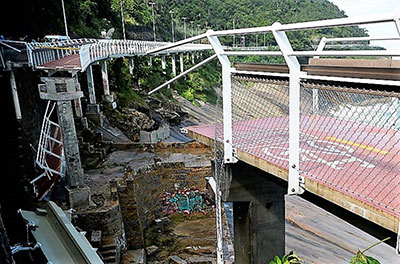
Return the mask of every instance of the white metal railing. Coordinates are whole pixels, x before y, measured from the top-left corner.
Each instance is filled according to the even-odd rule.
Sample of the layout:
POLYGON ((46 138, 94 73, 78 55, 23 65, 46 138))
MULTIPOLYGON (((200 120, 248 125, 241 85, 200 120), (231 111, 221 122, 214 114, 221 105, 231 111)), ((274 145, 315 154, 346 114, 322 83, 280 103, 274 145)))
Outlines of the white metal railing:
MULTIPOLYGON (((215 31, 210 30, 203 34, 196 36, 149 51, 148 54, 157 53, 207 38, 214 50, 222 66, 223 108, 222 140, 223 148, 223 160, 224 164, 237 162, 236 147, 233 141, 238 132, 233 130, 234 125, 233 118, 232 75, 239 73, 236 69, 231 67, 229 56, 283 56, 289 70, 289 74, 276 73, 272 72, 256 73, 260 75, 283 77, 289 78, 287 90, 288 94, 287 132, 284 136, 287 156, 287 162, 284 167, 288 168, 288 194, 301 194, 304 190, 305 182, 304 173, 300 173, 300 158, 303 154, 300 147, 302 135, 300 128, 302 121, 300 112, 301 104, 301 82, 310 79, 324 80, 340 82, 359 82, 400 86, 400 81, 394 80, 387 80, 337 77, 329 76, 311 76, 301 70, 298 57, 325 56, 329 57, 344 56, 400 56, 400 50, 394 51, 379 50, 337 51, 324 51, 323 49, 306 51, 294 51, 286 32, 291 31, 362 25, 382 23, 393 23, 398 33, 394 38, 400 37, 400 12, 392 14, 353 18, 344 18, 288 24, 275 23, 271 26, 215 31), (280 51, 245 50, 239 51, 225 49, 219 41, 219 37, 263 33, 272 32, 280 51)), ((217 262, 222 263, 221 235, 222 230, 217 221, 217 262)), ((217 209, 220 201, 219 184, 218 182, 216 196, 217 209)), ((250 137, 243 144, 255 144, 250 137)), ((318 92, 314 93, 314 88, 312 97, 318 101, 318 92)), ((255 72, 241 71, 241 74, 251 75, 255 72)), ((250 95, 247 89, 243 99, 250 95)), ((256 137, 258 142, 266 139, 256 137)), ((265 105, 261 105, 258 109, 262 109, 265 105)), ((255 122, 252 126, 258 126, 255 122)), ((221 216, 217 213, 217 218, 221 216)))
MULTIPOLYGON (((91 64, 97 61, 113 57, 130 57, 138 55, 146 55, 150 50, 168 45, 168 43, 164 42, 143 41, 133 40, 100 40, 97 42, 82 46, 80 50, 80 55, 82 70, 83 71, 91 64)), ((213 48, 209 45, 203 44, 187 44, 180 47, 164 51, 157 54, 171 54, 210 50, 213 48)))
MULTIPOLYGON (((289 24, 285 24, 275 23, 271 26, 215 31, 210 30, 203 34, 162 47, 149 51, 148 54, 158 53, 168 49, 175 48, 205 38, 209 40, 222 65, 222 72, 224 115, 224 155, 226 164, 237 161, 234 155, 235 150, 232 146, 232 127, 231 94, 231 76, 236 70, 231 67, 231 63, 228 56, 283 56, 289 68, 289 84, 290 88, 289 141, 290 149, 289 156, 289 192, 294 194, 303 192, 301 186, 304 180, 299 173, 299 122, 300 81, 303 79, 314 79, 345 82, 356 82, 361 81, 369 83, 400 86, 400 81, 347 78, 343 77, 339 78, 329 76, 310 76, 300 70, 300 65, 297 57, 328 56, 400 56, 400 50, 393 51, 381 50, 331 51, 316 50, 304 51, 294 51, 286 34, 286 31, 317 29, 334 27, 353 26, 392 22, 395 26, 399 35, 391 38, 396 38, 400 37, 400 13, 393 14, 370 16, 369 17, 345 18, 289 24), (240 35, 272 32, 280 50, 278 51, 229 51, 220 44, 218 37, 233 35, 240 35)), ((277 76, 282 77, 281 73, 276 73, 270 72, 265 74, 268 76, 277 76)), ((246 70, 240 73, 246 73, 246 70)))
MULTIPOLYGON (((27 50, 28 61, 30 66, 34 68, 41 65, 75 54, 79 54, 81 59, 82 71, 84 71, 88 65, 100 60, 115 57, 130 57, 138 55, 145 55, 149 50, 167 45, 167 42, 142 41, 138 40, 116 40, 94 39, 72 39, 72 40, 52 42, 35 42, 25 43, 27 50)), ((213 48, 209 45, 205 44, 187 44, 187 45, 160 53, 161 54, 173 54, 209 50, 213 48)))
POLYGON ((25 43, 27 51, 29 66, 35 68, 40 65, 54 61, 74 54, 78 54, 81 46, 86 44, 93 43, 97 42, 97 39, 85 39, 75 39, 63 41, 49 42, 27 42, 25 43))
POLYGON ((50 181, 56 175, 62 177, 65 175, 62 169, 65 159, 63 153, 63 145, 60 126, 56 123, 50 120, 50 118, 54 111, 56 107, 56 103, 49 100, 48 102, 43 120, 37 151, 35 162, 38 167, 42 170, 41 174, 30 182, 34 187, 34 191, 36 195, 38 195, 38 191, 36 186, 36 182, 42 178, 47 177, 50 181), (54 164, 58 164, 58 168, 53 167, 48 163, 49 156, 55 160, 54 164), (56 154, 54 151, 58 150, 56 154))
MULTIPOLYGON (((330 38, 322 37, 317 47, 317 51, 322 52, 328 43, 340 42, 341 43, 351 43, 371 41, 391 41, 396 40, 396 41, 400 40, 400 36, 380 37, 371 37, 367 36, 369 37, 357 37, 337 38, 330 38)), ((336 45, 339 47, 343 47, 343 45, 336 45)), ((330 47, 335 47, 335 45, 330 45, 330 47)), ((316 59, 320 56, 315 56, 316 59)))

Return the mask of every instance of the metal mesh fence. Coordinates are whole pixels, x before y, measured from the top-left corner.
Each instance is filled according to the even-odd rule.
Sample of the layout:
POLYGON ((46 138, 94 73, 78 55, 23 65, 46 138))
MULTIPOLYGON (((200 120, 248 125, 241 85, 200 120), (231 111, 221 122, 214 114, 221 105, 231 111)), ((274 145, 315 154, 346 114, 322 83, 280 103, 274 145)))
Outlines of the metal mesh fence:
POLYGON ((289 90, 288 83, 283 81, 249 78, 237 76, 232 81, 232 132, 233 136, 232 143, 234 147, 241 150, 262 158, 284 168, 288 167, 288 160, 275 153, 280 150, 272 146, 276 145, 283 145, 288 147, 288 140, 289 136, 288 131, 289 124, 288 119, 289 110, 288 106, 289 102, 289 90))
POLYGON ((310 95, 301 97, 301 104, 308 106, 302 109, 300 115, 300 171, 306 176, 372 205, 400 216, 400 166, 399 162, 400 144, 399 122, 400 112, 399 98, 394 93, 377 92, 365 90, 349 89, 331 86, 325 86, 303 83, 301 93, 310 95))
MULTIPOLYGON (((300 97, 300 173, 307 178, 312 179, 396 216, 400 216, 400 177, 396 176, 400 173, 400 102, 397 94, 306 83, 302 83, 300 97)), ((233 147, 249 153, 285 169, 288 169, 289 147, 289 82, 235 75, 232 79, 232 109, 233 147)), ((223 136, 222 122, 216 122, 216 138, 221 140, 223 136)), ((216 152, 223 161, 222 146, 216 142, 216 152)))

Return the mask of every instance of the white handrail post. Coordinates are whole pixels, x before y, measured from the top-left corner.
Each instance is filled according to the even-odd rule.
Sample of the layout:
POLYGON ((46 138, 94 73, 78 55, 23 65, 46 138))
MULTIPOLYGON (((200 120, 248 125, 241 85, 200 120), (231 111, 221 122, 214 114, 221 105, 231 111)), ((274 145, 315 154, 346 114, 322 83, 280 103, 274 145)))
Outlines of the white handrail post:
MULTIPOLYGON (((293 50, 285 32, 283 31, 272 30, 274 37, 282 52, 289 69, 289 163, 288 194, 300 194, 304 191, 300 184, 304 183, 304 178, 300 176, 299 171, 300 140, 300 76, 301 72, 299 63, 296 56, 288 56, 293 50)), ((280 26, 280 23, 274 23, 273 26, 280 26)))
POLYGON ((173 76, 176 76, 177 75, 176 70, 176 64, 175 55, 174 53, 171 57, 171 64, 173 76))
POLYGON ((184 64, 183 55, 181 52, 179 55, 180 69, 181 74, 184 70, 184 64))
POLYGON ((18 121, 22 120, 22 116, 21 112, 19 99, 15 76, 14 72, 11 68, 10 75, 10 82, 12 93, 14 105, 15 112, 16 118, 18 121))
POLYGON ((212 36, 213 31, 209 29, 208 39, 214 50, 219 60, 222 65, 222 75, 223 97, 223 115, 224 145, 224 163, 234 163, 238 161, 234 156, 234 150, 232 144, 232 113, 231 90, 231 71, 230 62, 227 55, 223 55, 224 51, 222 46, 217 36, 212 36))
MULTIPOLYGON (((313 106, 313 114, 317 114, 319 110, 319 91, 316 89, 312 89, 312 94, 313 98, 312 102, 313 106)), ((326 45, 327 41, 326 37, 322 37, 318 46, 317 49, 318 52, 322 52, 326 45)), ((314 58, 318 58, 321 56, 314 56, 314 58)))
MULTIPOLYGON (((317 48, 318 53, 319 52, 323 51, 324 47, 325 49, 326 41, 327 43, 326 37, 322 37, 319 44, 317 48)), ((314 56, 314 58, 318 58, 321 56, 314 56)))
MULTIPOLYGON (((222 74, 223 96, 223 129, 224 133, 223 137, 224 153, 224 163, 233 163, 238 161, 234 155, 234 150, 232 144, 232 122, 231 87, 231 71, 230 62, 227 56, 223 55, 224 51, 218 37, 210 35, 214 32, 210 29, 207 33, 207 37, 215 52, 219 60, 222 65, 222 74)), ((223 239, 222 230, 222 203, 220 185, 221 184, 220 179, 216 179, 217 181, 216 192, 215 196, 216 202, 216 214, 217 236, 217 264, 223 264, 223 247, 222 243, 223 239)))

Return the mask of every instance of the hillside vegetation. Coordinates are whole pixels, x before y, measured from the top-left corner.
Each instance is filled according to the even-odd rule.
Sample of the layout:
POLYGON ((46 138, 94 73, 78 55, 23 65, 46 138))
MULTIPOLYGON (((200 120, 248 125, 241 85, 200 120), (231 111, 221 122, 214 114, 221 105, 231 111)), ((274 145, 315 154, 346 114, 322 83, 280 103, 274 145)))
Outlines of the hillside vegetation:
MULTIPOLYGON (((270 25, 275 22, 287 23, 344 17, 345 13, 332 3, 326 0, 173 0, 156 0, 154 5, 157 40, 171 41, 171 17, 170 10, 174 12, 174 20, 175 40, 184 39, 184 29, 182 17, 186 17, 186 33, 187 37, 205 32, 209 28, 216 30, 247 27, 270 25)), ((107 30, 113 27, 115 31, 113 38, 123 38, 122 32, 120 6, 120 1, 123 7, 125 24, 127 31, 127 38, 152 40, 152 11, 148 1, 135 0, 75 0, 65 2, 68 25, 71 37, 86 37, 99 38, 102 30, 107 30)), ((25 1, 17 0, 9 2, 2 12, 0 33, 9 38, 39 39, 48 34, 65 34, 61 4, 61 0, 37 0, 25 1)), ((148 66, 146 59, 138 58, 136 62, 136 77, 132 77, 127 69, 127 63, 122 60, 115 60, 110 65, 110 69, 113 88, 120 94, 123 102, 129 105, 130 100, 141 103, 145 100, 137 100, 138 96, 137 91, 132 91, 132 86, 136 86, 140 83, 143 90, 148 91, 172 77, 170 69, 163 75, 158 59, 154 60, 152 66, 148 66)), ((221 82, 219 62, 215 62, 189 75, 172 86, 182 95, 192 101, 199 100, 215 102, 214 87, 221 82)), ((356 36, 367 36, 365 30, 355 27, 289 32, 288 34, 294 48, 299 50, 308 49, 322 36, 341 36, 345 37, 356 36)), ((244 40, 247 46, 264 45, 264 43, 273 49, 276 44, 271 34, 246 36, 244 40)), ((268 62, 283 63, 282 57, 268 60, 258 57, 253 57, 248 59, 253 62, 268 62)), ((220 39, 226 45, 233 45, 234 38, 230 37, 220 39)), ((236 36, 235 45, 243 44, 242 36, 236 36)), ((170 97, 172 92, 165 90, 163 96, 170 97)), ((190 65, 190 60, 185 62, 186 67, 190 65)))

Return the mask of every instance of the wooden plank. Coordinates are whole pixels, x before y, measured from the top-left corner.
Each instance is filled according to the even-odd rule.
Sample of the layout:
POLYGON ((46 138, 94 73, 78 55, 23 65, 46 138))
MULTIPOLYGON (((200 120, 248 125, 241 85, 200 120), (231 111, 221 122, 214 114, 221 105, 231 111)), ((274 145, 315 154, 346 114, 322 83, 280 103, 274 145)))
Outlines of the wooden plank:
MULTIPOLYGON (((379 240, 339 218, 298 196, 286 196, 286 251, 293 250, 307 263, 323 264, 342 263, 349 263, 351 258, 359 250, 363 250, 379 240)), ((380 244, 365 253, 381 261, 379 262, 389 264, 400 263, 400 256, 396 254, 395 249, 385 244, 380 244)))

